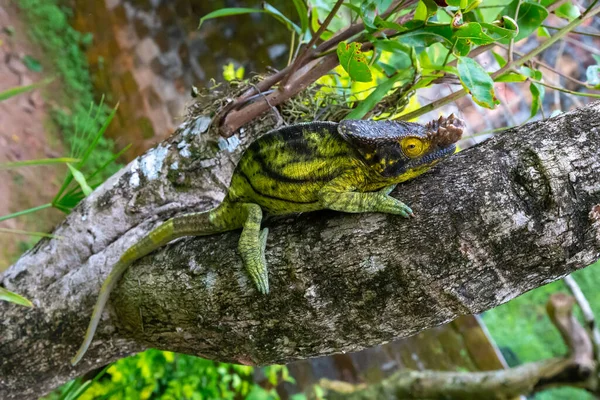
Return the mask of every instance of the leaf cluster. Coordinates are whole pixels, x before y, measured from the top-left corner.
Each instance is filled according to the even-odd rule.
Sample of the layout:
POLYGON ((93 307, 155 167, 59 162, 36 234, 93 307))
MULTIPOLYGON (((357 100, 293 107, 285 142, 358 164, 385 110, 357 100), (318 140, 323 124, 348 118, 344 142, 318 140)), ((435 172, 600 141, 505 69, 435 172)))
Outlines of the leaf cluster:
POLYGON ((80 378, 70 382, 44 399, 46 400, 137 399, 188 399, 192 400, 213 399, 230 399, 273 400, 280 398, 274 389, 280 382, 294 382, 285 366, 275 365, 259 369, 249 366, 221 363, 191 356, 156 350, 149 350, 134 356, 123 359, 107 367, 92 380, 85 382, 80 378), (257 377, 262 377, 263 382, 262 386, 256 383, 257 377))

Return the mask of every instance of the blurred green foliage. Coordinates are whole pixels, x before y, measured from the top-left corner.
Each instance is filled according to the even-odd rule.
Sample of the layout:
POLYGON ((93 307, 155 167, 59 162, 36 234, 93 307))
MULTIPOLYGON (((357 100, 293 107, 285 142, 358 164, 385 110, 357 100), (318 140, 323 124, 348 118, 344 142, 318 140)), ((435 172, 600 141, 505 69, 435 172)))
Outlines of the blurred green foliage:
MULTIPOLYGON (((94 115, 99 112, 100 118, 87 128, 91 131, 97 132, 110 112, 110 108, 105 105, 100 105, 95 99, 86 57, 82 49, 91 39, 91 35, 78 32, 69 25, 69 19, 72 15, 72 10, 65 6, 61 6, 61 2, 56 0, 18 0, 17 4, 23 12, 29 32, 34 41, 40 45, 50 57, 45 58, 52 63, 52 73, 56 74, 63 91, 58 98, 53 98, 55 102, 51 110, 51 115, 54 121, 58 126, 65 142, 72 149, 88 146, 83 141, 87 140, 76 133, 82 130, 82 125, 90 124, 89 115, 94 115), (90 103, 92 107, 90 112, 90 103)), ((103 137, 88 162, 89 170, 96 170, 110 160, 113 154, 113 145, 112 141, 103 137)), ((121 167, 113 163, 103 171, 103 177, 109 177, 121 167)))
MULTIPOLYGON (((510 366, 531 362, 553 357, 559 357, 566 354, 567 349, 558 332, 548 318, 545 306, 551 294, 558 292, 570 293, 562 281, 557 281, 531 291, 485 313, 483 319, 496 343, 504 353, 508 351, 513 354, 506 357, 510 366)), ((594 311, 596 318, 600 318, 600 293, 597 289, 600 285, 600 261, 595 264, 572 274, 586 296, 594 311)), ((558 400, 563 399, 586 400, 594 398, 583 390, 569 388, 551 389, 535 396, 535 400, 558 400)), ((582 322, 579 311, 576 306, 576 314, 582 322)))
POLYGON ((211 399, 227 399, 274 400, 280 398, 273 388, 281 381, 294 382, 285 366, 274 365, 263 368, 261 372, 264 376, 264 388, 255 383, 255 367, 215 362, 196 357, 158 350, 149 350, 135 356, 123 359, 109 366, 106 370, 99 374, 99 378, 87 385, 79 378, 64 386, 44 399, 47 400, 64 400, 78 398, 82 400, 103 399, 154 399, 169 400, 188 399, 192 400, 211 399))

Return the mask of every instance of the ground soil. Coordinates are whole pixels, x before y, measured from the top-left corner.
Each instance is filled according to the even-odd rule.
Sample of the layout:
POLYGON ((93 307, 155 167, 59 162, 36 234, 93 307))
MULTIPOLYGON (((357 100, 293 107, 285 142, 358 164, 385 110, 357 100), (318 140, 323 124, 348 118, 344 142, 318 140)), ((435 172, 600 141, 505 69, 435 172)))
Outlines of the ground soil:
MULTIPOLYGON (((36 90, 19 95, 0 102, 0 163, 41 158, 57 157, 66 155, 59 133, 52 124, 49 117, 49 93, 60 82, 55 82, 50 89, 36 90)), ((8 0, 0 0, 0 92, 19 85, 28 85, 53 75, 48 62, 44 62, 43 52, 28 38, 24 24, 20 20, 19 10, 8 0), (43 68, 41 72, 35 72, 29 69, 23 61, 27 55, 41 62, 43 68)), ((57 192, 65 172, 65 166, 42 166, 4 170, 0 169, 0 216, 48 203, 57 192)), ((47 232, 62 218, 62 214, 53 208, 30 215, 0 222, 0 228, 47 232)), ((0 271, 4 270, 26 249, 38 239, 27 235, 0 232, 0 271)))

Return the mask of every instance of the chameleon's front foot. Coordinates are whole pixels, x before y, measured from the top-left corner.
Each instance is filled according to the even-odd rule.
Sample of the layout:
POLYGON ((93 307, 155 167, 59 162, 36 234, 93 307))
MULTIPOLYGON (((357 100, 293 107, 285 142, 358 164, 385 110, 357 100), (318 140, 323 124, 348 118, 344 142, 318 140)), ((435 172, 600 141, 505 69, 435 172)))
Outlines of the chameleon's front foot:
POLYGON ((397 185, 393 184, 385 187, 379 190, 378 194, 385 197, 380 197, 380 201, 383 207, 380 212, 390 213, 403 216, 404 218, 414 217, 414 214, 411 208, 401 201, 394 198, 389 195, 397 185))
POLYGON ((327 186, 320 194, 321 205, 325 208, 339 211, 352 213, 373 212, 387 213, 391 214, 400 215, 406 218, 414 216, 412 209, 402 202, 388 195, 396 185, 387 186, 376 192, 368 192, 364 193, 358 192, 345 192, 333 190, 328 190, 327 186))
POLYGON ((386 195, 385 198, 381 198, 379 201, 379 204, 376 211, 379 212, 394 214, 399 215, 406 218, 414 217, 414 214, 411 208, 401 201, 394 198, 386 195))

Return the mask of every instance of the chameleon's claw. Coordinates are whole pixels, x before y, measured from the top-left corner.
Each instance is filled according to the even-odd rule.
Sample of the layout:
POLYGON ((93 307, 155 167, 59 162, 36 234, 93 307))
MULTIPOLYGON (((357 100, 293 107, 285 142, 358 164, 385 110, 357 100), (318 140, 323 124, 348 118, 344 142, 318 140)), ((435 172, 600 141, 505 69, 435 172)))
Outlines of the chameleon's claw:
POLYGON ((258 291, 262 294, 266 295, 269 293, 269 289, 268 276, 266 273, 266 268, 265 270, 265 274, 260 274, 255 281, 258 291))
POLYGON ((243 241, 241 240, 238 247, 247 271, 258 291, 263 294, 268 294, 269 292, 268 273, 266 263, 265 252, 268 230, 266 227, 255 236, 245 236, 243 241))
POLYGON ((269 294, 268 273, 264 255, 264 251, 262 251, 261 254, 254 254, 246 256, 242 254, 245 266, 250 277, 253 282, 260 293, 265 294, 269 294))

